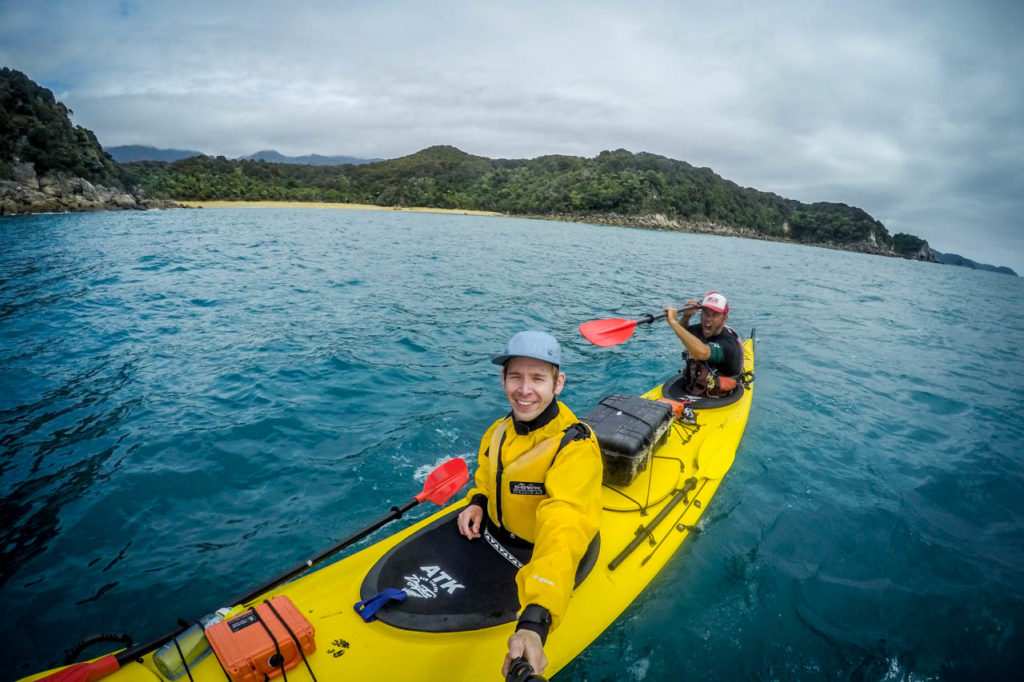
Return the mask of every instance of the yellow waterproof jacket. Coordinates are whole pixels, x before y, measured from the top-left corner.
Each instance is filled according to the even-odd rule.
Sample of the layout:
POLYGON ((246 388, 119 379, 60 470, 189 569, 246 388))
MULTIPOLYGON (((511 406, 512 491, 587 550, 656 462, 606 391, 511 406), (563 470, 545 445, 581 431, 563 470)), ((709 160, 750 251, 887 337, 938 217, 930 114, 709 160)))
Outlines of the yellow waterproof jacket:
POLYGON ((558 452, 558 447, 567 428, 579 421, 564 404, 557 402, 558 413, 549 422, 530 431, 518 432, 511 416, 498 419, 482 437, 474 486, 468 494, 469 501, 479 494, 487 497, 486 509, 490 522, 534 544, 531 561, 518 571, 516 580, 520 605, 539 604, 550 612, 554 631, 566 609, 573 588, 577 565, 600 526, 602 503, 601 487, 603 467, 597 439, 589 429, 585 437, 569 442, 558 452), (497 454, 500 448, 500 482, 497 454))

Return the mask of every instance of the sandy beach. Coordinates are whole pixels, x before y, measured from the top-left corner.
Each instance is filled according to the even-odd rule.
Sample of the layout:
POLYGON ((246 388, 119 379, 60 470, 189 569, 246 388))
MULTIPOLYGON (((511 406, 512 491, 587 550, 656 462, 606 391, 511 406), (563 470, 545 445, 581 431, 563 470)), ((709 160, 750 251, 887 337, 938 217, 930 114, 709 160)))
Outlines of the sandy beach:
POLYGON ((363 204, 323 202, 253 201, 175 201, 180 205, 192 208, 220 208, 224 207, 247 208, 313 208, 359 210, 384 210, 487 216, 498 216, 503 214, 495 212, 461 209, 451 209, 416 207, 394 207, 363 204))

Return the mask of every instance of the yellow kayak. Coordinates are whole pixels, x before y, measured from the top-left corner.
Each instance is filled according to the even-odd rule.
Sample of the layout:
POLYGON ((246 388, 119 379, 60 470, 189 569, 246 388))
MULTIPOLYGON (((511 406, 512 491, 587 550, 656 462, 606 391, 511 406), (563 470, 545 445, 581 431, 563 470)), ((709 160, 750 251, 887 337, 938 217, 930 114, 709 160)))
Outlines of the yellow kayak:
MULTIPOLYGON (((286 672, 289 681, 384 680, 501 680, 500 667, 514 625, 514 614, 485 613, 470 629, 444 630, 468 625, 463 617, 414 616, 407 622, 397 609, 410 605, 418 609, 430 599, 458 593, 481 572, 447 559, 420 561, 421 565, 395 568, 405 584, 391 585, 410 595, 402 602, 387 603, 369 623, 353 608, 382 586, 382 566, 427 532, 440 532, 455 523, 449 518, 466 503, 459 502, 350 556, 302 576, 231 610, 227 621, 277 595, 285 595, 312 627, 314 644, 305 659, 286 672), (430 623, 443 621, 450 625, 433 628, 430 623)), ((695 527, 733 461, 748 418, 753 392, 754 339, 744 341, 746 379, 730 398, 696 400, 681 415, 671 414, 652 446, 653 455, 636 465, 638 470, 611 483, 607 458, 603 517, 593 567, 574 592, 565 617, 544 648, 550 663, 544 676, 551 676, 567 665, 624 612, 672 556, 695 527)), ((151 652, 102 678, 115 682, 168 680, 156 669, 151 652)), ((207 682, 227 680, 216 655, 207 655, 188 671, 193 680, 207 682)), ((642 395, 644 405, 662 398, 681 400, 672 379, 642 395)), ((601 431, 584 416, 602 443, 601 431)), ((24 679, 42 679, 54 670, 24 679)), ((642 397, 628 397, 631 405, 642 397)))

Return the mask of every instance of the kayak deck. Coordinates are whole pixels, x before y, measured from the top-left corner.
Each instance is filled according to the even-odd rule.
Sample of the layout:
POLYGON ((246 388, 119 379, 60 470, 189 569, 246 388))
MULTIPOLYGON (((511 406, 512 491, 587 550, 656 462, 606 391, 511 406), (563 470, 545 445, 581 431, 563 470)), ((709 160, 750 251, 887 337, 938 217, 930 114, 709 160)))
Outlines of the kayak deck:
MULTIPOLYGON (((544 646, 550 664, 544 674, 549 677, 564 667, 622 614, 663 567, 699 521, 733 461, 749 414, 753 382, 736 402, 711 409, 696 409, 696 425, 673 420, 665 442, 658 447, 646 469, 628 486, 604 486, 599 558, 589 576, 576 588, 563 622, 544 646)), ((278 594, 287 595, 315 628, 316 649, 307 659, 318 680, 367 679, 430 679, 463 680, 501 679, 500 666, 514 622, 473 630, 453 632, 423 632, 399 628, 377 621, 365 623, 352 606, 361 600, 360 585, 379 558, 406 538, 465 504, 462 500, 362 550, 286 584, 256 599, 252 605, 278 594)), ((110 676, 111 682, 148 682, 165 679, 155 671, 151 654, 110 676)), ((208 656, 191 670, 194 681, 211 682, 226 679, 214 656, 208 656)), ((745 370, 754 371, 753 339, 744 342, 745 370)), ((302 664, 288 671, 288 680, 309 680, 309 671, 302 664)), ((661 385, 643 395, 650 399, 661 398, 661 385)), ((236 607, 231 614, 239 612, 249 604, 236 607)), ((39 679, 46 673, 24 679, 39 679)))

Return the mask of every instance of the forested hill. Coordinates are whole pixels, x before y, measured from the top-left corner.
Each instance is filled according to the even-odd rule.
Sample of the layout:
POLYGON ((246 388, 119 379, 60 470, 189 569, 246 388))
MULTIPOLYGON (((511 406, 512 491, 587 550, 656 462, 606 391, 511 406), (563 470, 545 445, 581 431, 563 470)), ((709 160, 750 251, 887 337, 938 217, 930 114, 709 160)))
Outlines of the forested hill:
POLYGON ((93 132, 70 121, 71 111, 54 97, 51 91, 35 83, 20 71, 0 67, 0 216, 53 212, 138 209, 175 206, 172 202, 148 199, 133 185, 122 167, 104 151, 93 132))
POLYGON ((3 67, 0 71, 0 214, 107 208, 137 208, 160 204, 151 200, 274 200, 342 202, 495 211, 508 214, 789 240, 853 250, 934 260, 926 242, 909 234, 890 235, 884 225, 859 208, 833 203, 808 204, 731 183, 710 170, 661 156, 624 150, 606 151, 593 158, 546 156, 528 160, 492 159, 471 155, 450 146, 435 146, 405 157, 372 163, 317 166, 196 156, 175 161, 120 164, 104 152, 92 131, 72 124, 69 109, 21 72, 3 67))
POLYGON ((267 200, 349 202, 391 206, 417 206, 494 211, 517 215, 552 217, 641 226, 708 231, 835 246, 880 253, 898 254, 931 259, 924 242, 909 235, 890 236, 884 225, 859 208, 833 203, 808 204, 737 185, 709 170, 653 154, 608 150, 593 158, 546 156, 530 160, 492 159, 471 155, 449 146, 435 146, 401 158, 376 163, 319 167, 197 157, 171 163, 143 162, 125 166, 150 196, 186 200, 267 200))
POLYGON ((21 72, 4 67, 0 71, 0 180, 14 180, 16 163, 33 163, 35 173, 41 176, 51 171, 57 171, 95 183, 119 188, 124 186, 122 169, 102 148, 93 132, 83 127, 71 124, 69 109, 55 98, 50 90, 38 85, 21 72))

